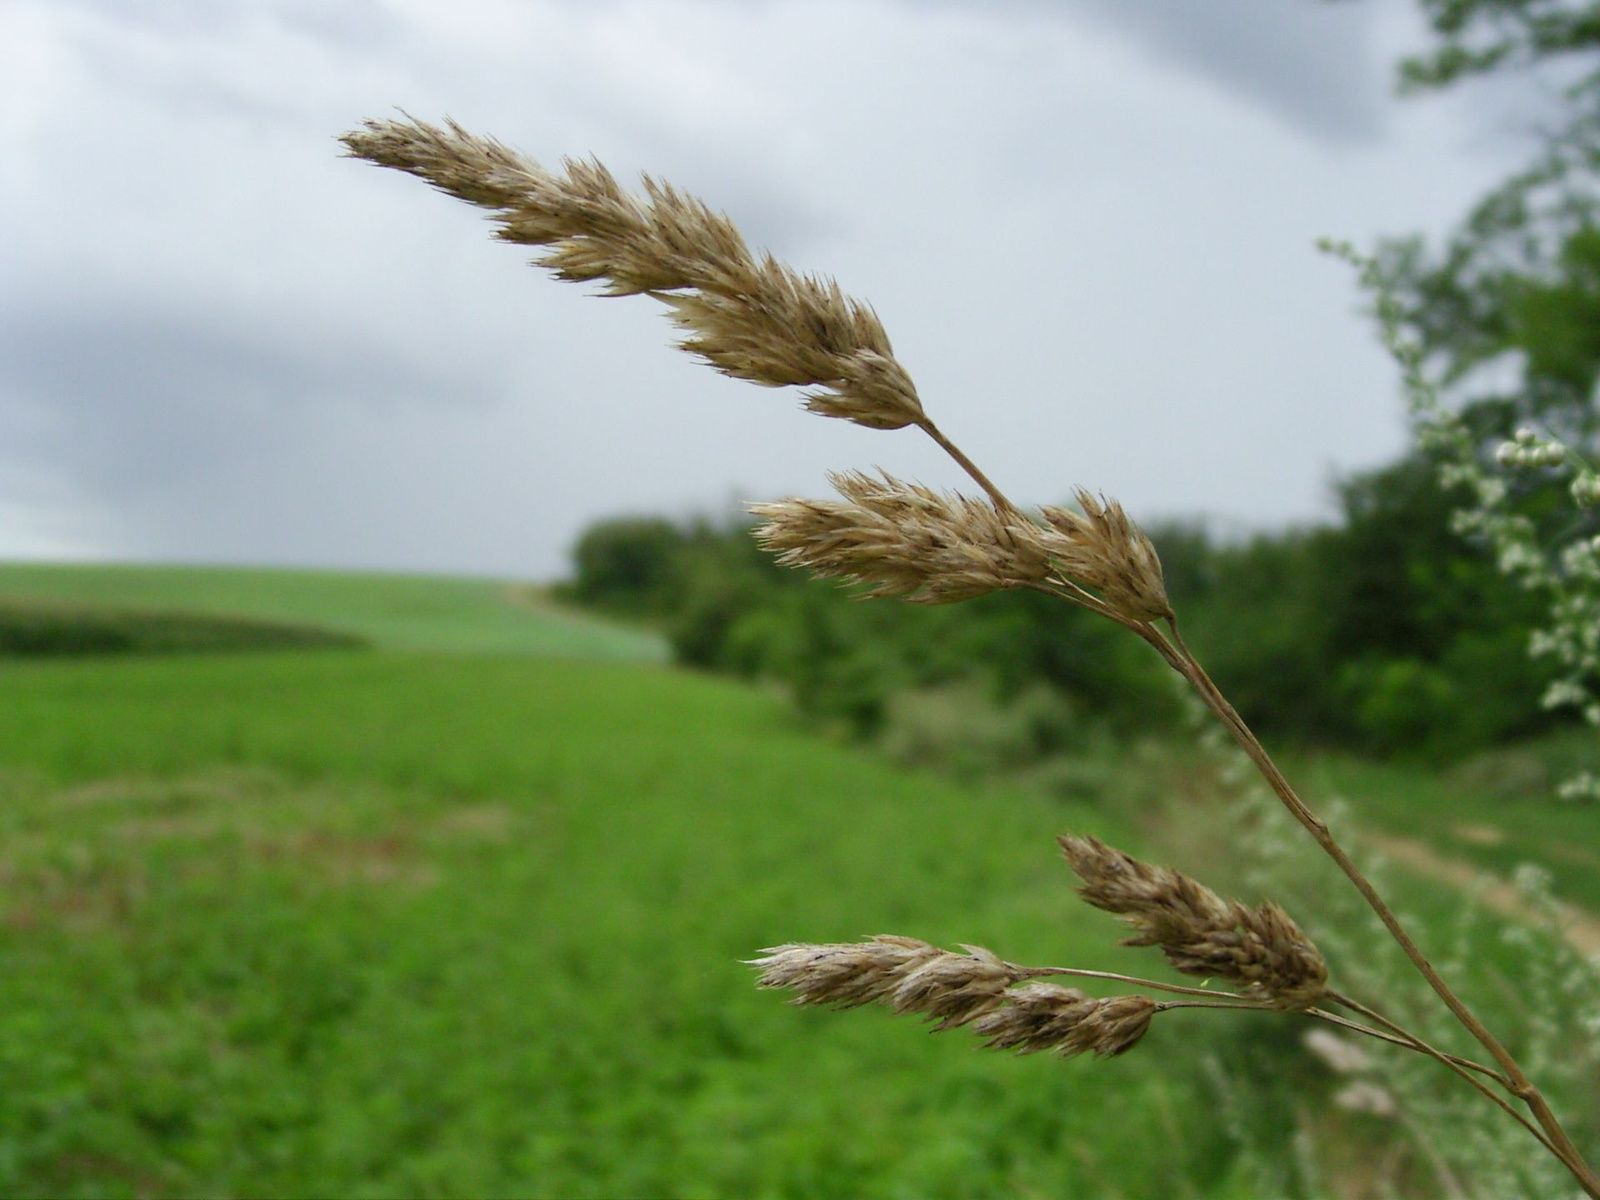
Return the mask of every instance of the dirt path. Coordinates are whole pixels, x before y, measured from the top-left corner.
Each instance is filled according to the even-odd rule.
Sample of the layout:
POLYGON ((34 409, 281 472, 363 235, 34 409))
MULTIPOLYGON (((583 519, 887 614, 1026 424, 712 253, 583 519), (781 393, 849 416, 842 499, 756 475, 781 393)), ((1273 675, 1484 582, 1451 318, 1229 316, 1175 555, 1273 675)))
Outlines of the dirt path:
MULTIPOLYGON (((1415 874, 1476 894, 1487 907, 1501 915, 1524 921, 1535 921, 1539 916, 1515 887, 1470 864, 1445 857, 1423 842, 1395 835, 1383 834, 1368 829, 1362 831, 1362 840, 1415 874)), ((1559 905, 1562 931, 1573 946, 1586 955, 1600 955, 1600 918, 1568 905, 1559 905)))

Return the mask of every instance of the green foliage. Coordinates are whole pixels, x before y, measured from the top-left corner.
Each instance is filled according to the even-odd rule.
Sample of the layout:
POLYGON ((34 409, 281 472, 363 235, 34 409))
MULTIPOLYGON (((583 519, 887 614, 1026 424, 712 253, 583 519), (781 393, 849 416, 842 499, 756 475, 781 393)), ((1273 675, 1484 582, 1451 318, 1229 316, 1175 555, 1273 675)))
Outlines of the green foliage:
POLYGON ((880 743, 892 760, 910 766, 929 767, 961 779, 982 780, 1001 775, 1014 776, 1029 767, 1083 748, 1088 740, 1082 716, 1057 692, 1040 683, 1003 702, 978 678, 926 688, 901 692, 888 699, 880 743))
POLYGON ((1541 601, 1501 573, 1487 552, 1451 530, 1454 497, 1438 488, 1431 461, 1413 458, 1348 480, 1340 490, 1345 521, 1339 535, 1325 539, 1321 569, 1329 612, 1326 651, 1338 685, 1351 700, 1365 747, 1382 750, 1416 747, 1440 756, 1504 740, 1550 724, 1538 706, 1543 674, 1529 656, 1527 631, 1543 617, 1541 601))
POLYGON ((1471 76, 1566 56, 1591 54, 1600 48, 1600 5, 1588 0, 1417 0, 1440 44, 1427 53, 1410 57, 1401 64, 1402 86, 1415 89, 1441 88, 1471 76))
MULTIPOLYGON (((7 664, 0 694, 0 1078, 0 1193, 22 1197, 215 1194, 957 1196, 980 1193, 1256 1196, 1239 1151, 1283 1158, 1292 1114, 1330 1088, 1282 1026, 1180 1013, 1115 1064, 1008 1059, 875 1012, 805 1014, 755 991, 736 960, 785 937, 849 940, 872 928, 992 945, 1019 960, 1156 971, 1115 946, 1111 922, 1075 904, 1049 840, 1065 824, 1138 846, 1121 813, 1184 793, 1195 773, 1102 743, 1057 690, 968 678, 886 698, 885 734, 917 737, 907 756, 980 775, 1041 760, 1065 773, 1030 792, 980 790, 905 771, 793 729, 775 698, 716 679, 607 664, 382 650, 7 664), (1276 1098, 1281 1129, 1257 1121, 1247 1142, 1217 1118, 1201 1053, 1217 1055, 1239 1088, 1276 1098), (1248 1073, 1267 1047, 1279 1091, 1248 1073)), ((1413 771, 1350 764, 1350 782, 1395 824, 1414 811, 1439 838, 1494 797, 1413 771)), ((1579 845, 1575 809, 1519 808, 1494 856, 1579 845)), ((914 610, 929 632, 917 670, 947 669, 969 651, 944 644, 949 610, 914 610)), ((824 596, 846 619, 885 620, 908 606, 832 602, 834 591, 790 584, 791 603, 824 596)), ((1561 871, 1596 876, 1572 854, 1561 871)), ((1226 575, 1206 556, 1195 574, 1226 575)), ((1299 1182, 1272 1194, 1317 1195, 1299 1182)))
MULTIPOLYGON (((1438 758, 1545 728, 1553 719, 1538 708, 1544 677, 1528 653, 1528 629, 1543 616, 1539 600, 1501 575, 1487 552, 1451 530, 1452 497, 1438 489, 1430 462, 1415 458, 1347 479, 1338 489, 1342 521, 1335 527, 1257 537, 1238 545, 1207 546, 1190 534, 1177 540, 1172 596, 1197 651, 1252 726, 1304 742, 1338 744, 1385 753, 1407 751, 1438 758)), ((1154 536, 1165 558, 1169 544, 1158 528, 1154 536)))
POLYGON ((1526 357, 1526 378, 1580 398, 1592 395, 1600 368, 1600 230, 1586 224, 1572 231, 1562 242, 1551 279, 1515 278, 1506 280, 1504 291, 1507 314, 1505 344, 1508 350, 1520 350, 1526 357))
POLYGON ((1597 432, 1593 396, 1600 366, 1600 193, 1595 172, 1600 141, 1600 4, 1583 0, 1418 0, 1440 40, 1434 49, 1402 63, 1403 84, 1432 89, 1512 67, 1552 67, 1565 74, 1564 107, 1530 164, 1481 199, 1452 237, 1435 250, 1416 238, 1391 242, 1381 257, 1403 309, 1401 324, 1448 383, 1459 385, 1462 399, 1484 438, 1507 438, 1518 421, 1539 420, 1559 435, 1585 442, 1597 432))
MULTIPOLYGON (((725 681, 606 664, 372 653, 8 665, 0 701, 0 835, 7 888, 0 903, 0 1130, 0 1194, 19 1197, 171 1195, 964 1197, 979 1194, 1100 1195, 1225 1194, 1233 1148, 1203 1104, 1189 1013, 1113 1064, 983 1054, 960 1032, 937 1037, 882 1012, 803 1013, 756 989, 738 960, 785 937, 846 940, 874 927, 997 946, 1023 959, 1128 967, 1105 919, 1075 903, 1049 837, 1086 814, 1036 795, 976 791, 901 770, 792 730, 773 699, 725 681)), ((1099 813, 1093 827, 1131 845, 1129 832, 1099 813)))
MULTIPOLYGON (((1342 718, 1340 700, 1330 683, 1327 646, 1328 624, 1334 610, 1325 592, 1330 581, 1324 576, 1323 534, 1291 531, 1279 536, 1260 535, 1234 545, 1188 544, 1187 558, 1206 557, 1206 569, 1188 568, 1196 581, 1169 589, 1188 639, 1249 722, 1265 732, 1305 739, 1325 739, 1348 735, 1349 722, 1342 718)), ((1153 537, 1164 556, 1167 546, 1158 529, 1153 537)))
MULTIPOLYGON (((1413 396, 1443 389, 1460 420, 1448 471, 1455 481, 1487 477, 1473 468, 1512 436, 1559 439, 1577 456, 1592 455, 1600 429, 1595 393, 1600 379, 1600 20, 1600 5, 1590 0, 1418 0, 1438 40, 1433 48, 1402 63, 1402 81, 1411 88, 1438 88, 1509 68, 1536 68, 1566 83, 1562 109, 1529 165, 1483 197, 1452 236, 1436 249, 1413 237, 1384 246, 1372 278, 1383 280, 1380 315, 1387 344, 1416 348, 1407 373, 1413 396)), ((1536 590, 1520 594, 1459 551, 1459 540, 1429 545, 1415 537, 1420 519, 1441 529, 1427 495, 1437 463, 1420 447, 1403 463, 1357 482, 1361 491, 1346 493, 1351 568, 1392 558, 1405 562, 1385 586, 1362 588, 1346 611, 1352 636, 1337 636, 1357 724, 1377 747, 1423 737, 1441 751, 1461 750, 1549 724, 1537 711, 1537 694, 1550 673, 1527 662, 1515 631, 1548 628, 1571 567, 1556 557, 1541 582, 1500 539, 1501 567, 1536 590)), ((1514 476, 1489 525, 1466 513, 1489 538, 1515 525, 1525 548, 1571 546, 1597 532, 1592 518, 1576 517, 1559 489, 1542 486, 1539 471, 1514 476)), ((1431 501, 1472 510, 1490 503, 1470 489, 1431 501)))
POLYGON ((646 612, 658 610, 668 602, 679 581, 676 575, 678 557, 689 538, 672 522, 660 518, 640 517, 606 519, 587 527, 572 551, 574 570, 568 593, 576 601, 615 610, 646 612))
MULTIPOLYGON (((1186 635, 1248 721, 1268 734, 1380 752, 1419 753, 1436 758, 1545 728, 1553 719, 1538 708, 1543 676, 1527 654, 1527 631, 1541 616, 1539 600, 1503 577, 1484 550, 1451 531, 1452 498, 1439 490, 1427 461, 1412 458, 1340 484, 1341 524, 1220 544, 1195 525, 1151 528, 1186 635)), ((1010 711, 1016 697, 1047 692, 1078 729, 1149 733, 1177 715, 1169 684, 1155 656, 1110 623, 1033 592, 1002 593, 959 605, 928 607, 874 600, 775 566, 753 543, 747 525, 632 520, 600 524, 582 545, 605 545, 614 561, 653 564, 648 572, 612 573, 606 608, 655 618, 666 630, 679 663, 781 684, 807 717, 864 736, 889 735, 909 759, 928 762, 1017 757, 1003 748, 975 753, 954 735, 943 750, 926 745, 930 729, 906 734, 907 714, 942 708, 952 686, 982 697, 993 712, 1010 711)))

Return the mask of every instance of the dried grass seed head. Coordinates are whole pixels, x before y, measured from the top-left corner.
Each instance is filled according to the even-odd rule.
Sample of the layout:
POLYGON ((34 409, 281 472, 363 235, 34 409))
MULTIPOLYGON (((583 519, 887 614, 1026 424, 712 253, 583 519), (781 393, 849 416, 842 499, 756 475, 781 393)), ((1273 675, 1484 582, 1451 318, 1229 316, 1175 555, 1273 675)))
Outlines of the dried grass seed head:
POLYGON ((748 961, 761 971, 757 981, 759 987, 792 989, 796 993, 794 1003, 803 1005, 824 1004, 839 1008, 851 1008, 887 998, 914 970, 945 953, 937 947, 916 939, 881 934, 865 943, 820 944, 790 943, 762 950, 763 957, 748 961))
POLYGON ((1032 983, 1008 991, 1005 1005, 979 1016, 971 1026, 989 1048, 1017 1050, 1024 1054, 1056 1049, 1064 1058, 1088 1052, 1104 1057, 1117 1056, 1132 1048, 1148 1029, 1157 1007, 1153 1000, 1137 994, 1096 1000, 1077 989, 1047 983, 1032 983))
POLYGON ((865 943, 823 944, 786 944, 763 951, 763 956, 750 962, 761 971, 757 986, 793 989, 796 1004, 823 1004, 844 1009, 880 1000, 900 1014, 922 1014, 940 1031, 965 1024, 1004 1001, 1007 987, 1018 980, 1017 970, 983 947, 965 946, 966 954, 946 951, 916 939, 882 934, 865 943))
POLYGON ((835 283, 799 273, 768 255, 756 257, 729 218, 671 185, 645 177, 643 196, 630 193, 599 162, 566 160, 559 175, 491 139, 472 135, 451 120, 438 126, 409 118, 371 121, 341 137, 349 155, 418 176, 445 193, 491 211, 500 240, 543 248, 536 262, 567 281, 600 282, 607 295, 649 294, 667 304, 683 338, 679 345, 724 374, 766 386, 810 386, 806 408, 876 429, 897 429, 926 419, 913 382, 894 356, 887 334, 871 308, 845 295, 835 283))
POLYGON ((1168 868, 1142 862, 1090 836, 1063 835, 1059 840, 1064 856, 1083 884, 1078 893, 1090 905, 1122 916, 1137 933, 1124 944, 1159 946, 1173 968, 1185 974, 1226 979, 1281 1010, 1301 1010, 1312 1006, 1326 991, 1328 968, 1322 954, 1281 907, 1269 901, 1256 909, 1225 899, 1198 882, 1168 868))
POLYGON ((968 954, 946 953, 926 961, 907 974, 888 1000, 896 1013, 923 1013, 941 1031, 964 1024, 1001 1003, 1006 987, 1017 979, 1014 970, 987 949, 975 946, 964 946, 968 954))
POLYGON ((988 501, 942 493, 883 474, 878 477, 850 471, 829 477, 842 501, 788 500, 750 507, 763 521, 754 534, 763 547, 778 554, 781 564, 806 568, 819 576, 870 584, 869 596, 902 596, 917 603, 950 603, 1006 588, 1030 586, 1047 578, 1050 569, 1041 529, 1015 510, 999 511, 988 501))
POLYGON ((1117 502, 1097 498, 1080 488, 1075 495, 1082 512, 1046 505, 1040 512, 1049 528, 1045 543, 1067 578, 1096 589, 1113 609, 1127 618, 1140 622, 1169 618, 1174 614, 1165 591, 1162 567, 1153 545, 1117 502))

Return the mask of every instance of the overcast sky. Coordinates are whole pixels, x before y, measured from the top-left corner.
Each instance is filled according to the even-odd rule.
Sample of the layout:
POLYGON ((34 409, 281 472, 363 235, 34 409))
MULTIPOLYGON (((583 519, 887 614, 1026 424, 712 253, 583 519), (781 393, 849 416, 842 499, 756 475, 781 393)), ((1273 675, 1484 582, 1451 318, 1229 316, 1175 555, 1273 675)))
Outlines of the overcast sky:
POLYGON ((719 510, 735 499, 823 493, 828 469, 877 465, 939 485, 959 485, 958 473, 912 432, 879 433, 802 414, 796 395, 730 382, 676 352, 658 306, 645 299, 600 301, 527 267, 523 251, 491 242, 477 213, 410 178, 339 157, 334 136, 370 115, 449 116, 545 160, 594 153, 627 180, 646 169, 701 194, 777 255, 875 305, 936 420, 1018 500, 1057 502, 1077 483, 1108 492, 1142 517, 1204 514, 1229 527, 1267 527, 1328 514, 1331 479, 1396 455, 1406 437, 1393 372, 1361 316, 1348 271, 1316 254, 1313 239, 1442 230, 1530 151, 1531 89, 1500 85, 1427 100, 1392 99, 1393 60, 1420 37, 1409 0, 838 0, 0 0, 0 556, 334 565, 554 577, 579 529, 601 514, 719 510))

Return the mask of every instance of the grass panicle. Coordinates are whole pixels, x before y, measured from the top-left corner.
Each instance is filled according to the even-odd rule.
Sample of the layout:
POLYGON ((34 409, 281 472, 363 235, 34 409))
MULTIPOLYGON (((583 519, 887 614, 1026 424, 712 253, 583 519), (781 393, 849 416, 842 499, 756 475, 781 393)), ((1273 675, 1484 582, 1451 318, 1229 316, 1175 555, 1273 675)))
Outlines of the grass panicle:
POLYGON ((1043 584, 1051 569, 1043 530, 1016 511, 1001 511, 988 501, 940 492, 888 476, 845 471, 829 477, 842 499, 837 501, 789 500, 750 506, 763 523, 754 531, 758 541, 785 565, 804 567, 820 577, 838 578, 870 585, 869 596, 896 596, 927 604, 951 603, 1003 589, 1043 584))
POLYGON ((1062 835, 1058 840, 1069 866, 1083 882, 1078 894, 1092 906, 1121 916, 1137 932, 1125 945, 1159 947, 1173 968, 1183 974, 1224 979, 1279 1009, 1298 1012, 1316 1004, 1326 992, 1329 971, 1322 954, 1281 907, 1269 901, 1256 909, 1222 897, 1204 885, 1176 871, 1141 861, 1090 836, 1062 835))
POLYGON ((1159 1006, 1143 995, 1126 995, 1103 999, 1091 998, 1080 990, 1049 983, 1029 983, 1007 992, 1007 1004, 976 1019, 972 1029, 992 1049, 1014 1049, 1024 1055, 1052 1049, 1065 1058, 1088 1052, 1098 1057, 1115 1057, 1132 1048, 1146 1033, 1159 1006))
POLYGON ((725 375, 770 387, 802 386, 809 411, 881 430, 919 427, 983 489, 987 502, 943 494, 884 475, 834 475, 840 501, 788 500, 756 507, 762 544, 790 565, 868 585, 868 594, 941 604, 1017 587, 1039 589, 1114 620, 1139 636, 1184 680, 1246 755, 1283 807, 1348 879, 1443 1006, 1495 1061, 1492 1069, 1446 1055, 1365 1005, 1327 991, 1328 964, 1292 919, 1274 903, 1251 909, 1166 868, 1144 864, 1089 837, 1061 839, 1087 902, 1123 916, 1137 932, 1131 944, 1159 946, 1179 972, 1227 979, 1245 990, 1226 1000, 1152 1002, 1140 995, 1094 1000, 1055 985, 1009 986, 1036 974, 1094 974, 1017 968, 976 947, 958 956, 913 939, 884 936, 857 945, 778 945, 757 961, 762 986, 790 988, 800 1003, 850 1007, 875 1001, 923 1015, 941 1029, 969 1023, 994 1046, 1118 1055, 1142 1038, 1155 1012, 1173 1008, 1269 1008, 1326 1019, 1438 1059, 1524 1125, 1590 1196, 1600 1200, 1600 1182, 1525 1069, 1444 980, 1379 891, 1298 793, 1182 640, 1155 549, 1118 503, 1077 491, 1077 510, 1052 507, 1031 519, 931 420, 874 311, 829 281, 797 272, 767 254, 754 255, 729 219, 673 186, 645 177, 642 194, 629 194, 599 162, 566 161, 560 174, 451 122, 440 127, 409 119, 370 121, 341 139, 350 155, 418 176, 448 194, 489 210, 501 240, 542 248, 535 261, 566 280, 601 283, 604 295, 650 295, 668 306, 683 348, 725 375), (1379 1023, 1365 1028, 1312 1007, 1323 996, 1379 1023))
POLYGON ((1079 990, 1046 983, 1018 983, 1048 970, 1017 967, 980 946, 964 946, 965 955, 946 951, 916 939, 881 934, 867 942, 817 945, 789 944, 767 949, 749 964, 759 968, 758 986, 793 990, 796 1004, 850 1008, 881 1001, 897 1014, 920 1014, 939 1032, 969 1024, 989 1048, 1034 1052, 1050 1049, 1068 1057, 1090 1051, 1098 1057, 1115 1057, 1130 1048, 1144 1035, 1158 1006, 1145 996, 1129 995, 1095 1000, 1079 990))
POLYGON ((1166 593, 1161 565, 1153 544, 1130 518, 1119 503, 1096 498, 1084 489, 1077 489, 1076 499, 1082 513, 1049 505, 1041 511, 1054 536, 1050 540, 1050 550, 1066 578, 1097 590, 1112 609, 1135 623, 1171 619, 1174 614, 1166 593))
POLYGON ((755 255, 730 220, 693 196, 646 176, 643 196, 631 195, 600 162, 566 160, 559 175, 494 140, 471 134, 452 121, 439 126, 410 120, 371 120, 341 138, 350 155, 422 178, 440 191, 490 211, 500 240, 544 249, 535 261, 566 281, 601 283, 606 296, 651 295, 666 304, 683 337, 679 346, 728 376, 770 387, 812 387, 805 400, 808 410, 877 429, 899 429, 924 419, 917 391, 872 308, 845 295, 835 283, 794 271, 769 255, 755 255))

